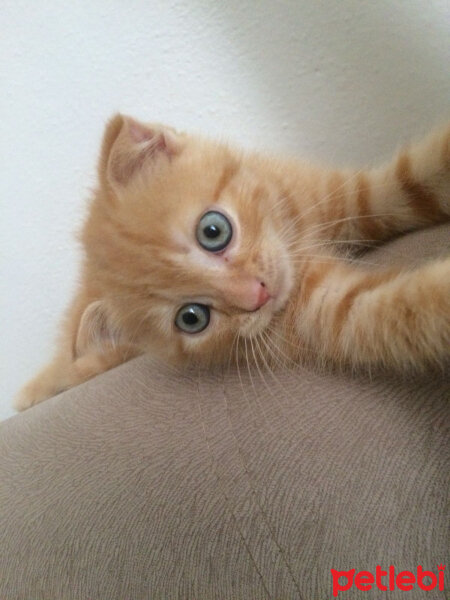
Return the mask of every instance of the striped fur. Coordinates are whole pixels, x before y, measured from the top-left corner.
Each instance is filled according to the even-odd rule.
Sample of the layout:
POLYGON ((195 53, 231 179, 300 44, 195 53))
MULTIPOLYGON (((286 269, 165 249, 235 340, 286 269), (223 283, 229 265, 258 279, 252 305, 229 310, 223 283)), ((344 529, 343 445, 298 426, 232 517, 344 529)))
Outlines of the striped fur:
POLYGON ((106 130, 99 163, 99 181, 81 237, 86 252, 80 287, 68 312, 54 361, 22 390, 15 405, 20 410, 146 351, 178 364, 201 363, 256 362, 257 368, 309 360, 322 364, 402 370, 441 367, 448 362, 450 351, 450 258, 432 262, 412 270, 372 268, 350 259, 351 253, 412 230, 447 221, 450 217, 450 127, 432 134, 421 142, 404 149, 383 167, 354 171, 321 168, 297 161, 250 154, 153 124, 148 126, 118 115, 111 121, 106 130), (193 234, 200 215, 213 206, 230 214, 236 229, 231 245, 219 256, 212 256, 199 248, 193 234), (212 320, 205 332, 192 336, 181 334, 174 326, 174 313, 187 301, 207 303, 211 308, 212 320), (249 311, 247 299, 252 281, 263 281, 271 300, 257 311, 249 311))

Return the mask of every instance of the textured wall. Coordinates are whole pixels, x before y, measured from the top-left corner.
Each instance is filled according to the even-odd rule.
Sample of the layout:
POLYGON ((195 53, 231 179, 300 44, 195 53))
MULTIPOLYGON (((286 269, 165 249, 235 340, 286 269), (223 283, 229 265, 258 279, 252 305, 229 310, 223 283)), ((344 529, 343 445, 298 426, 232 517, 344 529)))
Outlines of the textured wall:
POLYGON ((246 145, 272 148, 355 165, 387 156, 400 141, 420 133, 449 115, 450 13, 448 0, 286 0, 282 2, 229 0, 225 2, 154 0, 149 2, 112 0, 80 0, 75 2, 3 0, 0 45, 0 237, 2 334, 0 340, 0 418, 10 414, 11 397, 21 383, 48 358, 61 314, 76 281, 78 250, 73 234, 79 225, 93 179, 98 144, 104 122, 117 109, 144 119, 165 121, 179 127, 225 136, 246 145))

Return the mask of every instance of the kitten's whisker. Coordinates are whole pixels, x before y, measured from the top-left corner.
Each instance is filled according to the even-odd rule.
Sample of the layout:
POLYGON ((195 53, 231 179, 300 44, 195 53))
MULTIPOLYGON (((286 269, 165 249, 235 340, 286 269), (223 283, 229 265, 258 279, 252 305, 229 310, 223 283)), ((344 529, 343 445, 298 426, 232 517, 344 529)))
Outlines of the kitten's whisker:
MULTIPOLYGON (((339 246, 340 245, 344 246, 349 245, 349 251, 351 252, 356 250, 350 246, 359 246, 363 249, 371 250, 379 247, 381 241, 366 239, 332 240, 326 240, 317 240, 312 244, 305 246, 296 244, 297 247, 295 252, 289 252, 290 257, 300 254, 305 250, 323 247, 332 247, 335 245, 339 246)), ((388 248, 383 247, 383 252, 388 252, 397 256, 408 257, 406 254, 393 251, 388 248)), ((343 256, 338 254, 337 256, 343 256)))
POLYGON ((354 264, 366 266, 382 267, 383 265, 380 263, 376 263, 362 259, 360 259, 353 257, 337 256, 339 255, 327 257, 323 255, 319 254, 305 254, 303 257, 299 256, 292 260, 293 264, 297 265, 309 263, 326 264, 336 264, 337 260, 339 262, 350 264, 348 265, 354 264))
MULTIPOLYGON (((269 387, 260 368, 259 362, 256 355, 254 346, 252 338, 249 338, 251 349, 256 367, 262 381, 269 391, 270 394, 272 395, 269 387)), ((255 340, 255 345, 256 343, 256 338, 255 340)))
POLYGON ((250 361, 249 361, 247 345, 247 338, 244 337, 245 353, 247 368, 252 387, 254 394, 255 400, 257 404, 260 408, 262 412, 264 419, 267 424, 269 424, 269 422, 267 418, 264 410, 258 400, 258 396, 251 371, 250 361))
MULTIPOLYGON (((281 383, 275 376, 272 369, 266 360, 264 353, 259 344, 259 339, 263 341, 262 335, 263 331, 259 335, 254 338, 255 343, 258 353, 261 358, 265 368, 269 375, 279 384, 281 389, 283 390, 281 383)), ((284 417, 285 415, 285 408, 277 396, 273 394, 273 390, 268 384, 266 380, 261 371, 260 372, 264 383, 270 394, 271 398, 273 398, 279 406, 284 417)), ((255 361, 258 363, 255 356, 255 361)))
MULTIPOLYGON (((317 350, 310 347, 302 347, 299 343, 295 344, 285 337, 278 331, 272 328, 268 327, 266 330, 279 338, 279 340, 291 346, 297 353, 298 357, 300 357, 300 353, 304 351, 306 354, 313 353, 320 356, 320 352, 317 350)), ((294 369, 298 366, 297 362, 285 354, 281 349, 276 343, 275 340, 271 340, 279 352, 285 357, 288 362, 292 364, 294 369)))
POLYGON ((332 220, 325 222, 321 222, 317 224, 309 226, 303 233, 305 237, 311 234, 317 235, 317 233, 332 227, 338 224, 347 222, 360 220, 367 219, 373 219, 393 217, 399 216, 395 213, 375 213, 377 214, 363 215, 354 215, 332 220))
POLYGON ((314 242, 305 246, 301 245, 299 251, 307 250, 311 248, 320 247, 325 247, 337 245, 360 245, 366 247, 373 247, 378 243, 373 240, 360 238, 361 239, 337 240, 322 240, 318 239, 313 241, 314 242))
POLYGON ((237 335, 237 342, 235 348, 235 352, 236 366, 239 380, 243 395, 247 403, 249 410, 250 415, 252 415, 254 411, 253 411, 247 392, 246 386, 244 386, 240 368, 239 346, 239 342, 243 339, 238 330, 237 335))
POLYGON ((341 256, 356 257, 361 255, 361 251, 373 249, 375 246, 360 242, 352 245, 359 246, 359 253, 355 248, 347 247, 347 243, 342 244, 341 246, 335 247, 333 242, 321 243, 313 244, 298 248, 294 251, 288 253, 288 258, 294 258, 298 256, 306 256, 310 250, 326 250, 329 254, 322 254, 325 256, 341 256), (332 254, 330 254, 331 250, 332 254))
MULTIPOLYGON (((355 190, 347 191, 343 191, 339 194, 336 194, 337 191, 341 189, 365 171, 365 169, 354 171, 351 176, 344 180, 341 185, 321 198, 315 203, 311 206, 302 215, 303 218, 309 214, 315 209, 320 207, 320 205, 328 201, 333 197, 337 200, 350 196, 354 195, 355 190)), ((370 191, 376 190, 383 189, 392 185, 390 181, 385 183, 377 184, 370 183, 370 191)), ((369 217, 377 217, 380 215, 366 215, 369 217)))
POLYGON ((250 415, 254 414, 252 408, 249 398, 247 394, 246 386, 244 386, 240 369, 239 345, 239 341, 243 339, 238 331, 237 339, 237 343, 235 348, 236 354, 236 365, 238 376, 243 394, 248 406, 250 415))
POLYGON ((284 195, 277 199, 277 200, 270 208, 268 215, 269 215, 277 208, 281 205, 287 200, 289 196, 284 195))
POLYGON ((270 336, 264 331, 262 331, 261 334, 261 340, 269 353, 270 354, 272 359, 278 367, 281 367, 282 369, 286 368, 286 362, 282 361, 280 357, 276 355, 275 351, 271 348, 269 341, 271 340, 270 336), (267 342, 266 340, 265 338, 267 338, 267 342))
MULTIPOLYGON (((285 393, 285 388, 274 372, 270 367, 266 361, 263 353, 260 348, 260 351, 261 357, 269 373, 269 374, 278 386, 279 386, 283 393, 285 393)), ((260 338, 262 342, 263 342, 267 349, 269 349, 269 345, 265 342, 263 337, 261 336, 260 338)), ((286 407, 280 405, 284 415, 284 413, 283 409, 286 407)), ((288 395, 293 399, 291 394, 288 395)))
MULTIPOLYGON (((278 384, 280 388, 283 392, 283 394, 286 394, 286 388, 282 383, 276 376, 274 371, 269 370, 269 373, 277 384, 278 384)), ((266 333, 267 342, 263 339, 265 338, 261 336, 261 340, 264 344, 267 350, 273 354, 273 352, 270 346, 270 342, 275 343, 266 333)), ((294 367, 291 372, 296 376, 296 369, 299 365, 297 363, 293 363, 294 367)), ((290 393, 288 393, 289 398, 295 403, 297 399, 290 393)), ((283 368, 286 368, 286 364, 282 363, 283 368)), ((298 376, 295 377, 298 378, 298 376)))
POLYGON ((283 342, 288 344, 297 350, 299 346, 295 344, 282 335, 279 331, 269 326, 269 327, 266 328, 265 333, 266 333, 266 337, 270 342, 274 342, 268 332, 269 332, 277 336, 283 342))
MULTIPOLYGON (((296 368, 298 365, 291 357, 286 354, 274 340, 269 337, 268 338, 279 354, 284 358, 288 365, 292 365, 293 368, 296 368)), ((300 350, 300 346, 290 343, 290 344, 298 354, 300 350)), ((290 342, 280 335, 278 336, 282 342, 288 343, 290 342)), ((279 333, 274 330, 268 329, 271 333, 276 335, 279 333)))
MULTIPOLYGON (((301 215, 304 217, 306 216, 316 209, 322 204, 328 201, 331 197, 335 196, 336 192, 340 190, 353 180, 357 178, 364 171, 361 169, 355 171, 346 179, 335 189, 331 192, 322 197, 315 203, 306 211, 301 215)), ((344 192, 337 196, 336 195, 336 200, 346 196, 348 192, 344 192)))
MULTIPOLYGON (((299 234, 302 239, 307 239, 313 235, 317 235, 324 232, 328 229, 335 226, 337 224, 365 219, 374 219, 393 217, 399 216, 395 213, 375 213, 377 214, 363 215, 354 215, 331 220, 332 221, 321 222, 307 227, 301 232, 295 231, 297 237, 293 239, 293 244, 297 241, 299 234)), ((304 213, 298 215, 295 219, 290 221, 287 225, 280 230, 279 235, 281 239, 293 228, 295 232, 294 226, 297 221, 306 214, 304 213)), ((374 242, 380 240, 373 240, 374 242)))
POLYGON ((228 373, 230 370, 231 366, 231 362, 233 354, 234 347, 238 338, 239 334, 239 330, 237 330, 232 342, 230 349, 230 352, 228 362, 228 373))
POLYGON ((248 355, 247 342, 247 338, 244 337, 243 340, 244 340, 245 350, 245 354, 247 369, 255 397, 257 396, 256 391, 256 390, 251 372, 251 369, 248 355))
MULTIPOLYGON (((336 193, 354 179, 358 177, 364 170, 355 171, 346 179, 337 188, 323 196, 316 202, 311 205, 307 210, 303 212, 298 214, 297 217, 289 222, 289 225, 293 224, 297 224, 300 220, 304 219, 313 211, 318 208, 323 204, 327 202, 330 198, 334 196, 336 200, 341 200, 339 199, 344 198, 350 193, 345 191, 339 194, 336 193)), ((380 184, 380 186, 371 186, 371 189, 374 189, 378 187, 382 187, 389 184, 380 184)))
POLYGON ((252 413, 252 409, 248 398, 246 392, 243 382, 240 369, 239 350, 239 342, 241 338, 240 335, 239 330, 237 333, 237 342, 235 348, 235 352, 236 364, 238 376, 243 394, 243 395, 247 402, 249 409, 251 415, 252 413))
MULTIPOLYGON (((277 397, 273 395, 273 391, 268 384, 266 379, 263 374, 258 361, 253 344, 253 340, 254 339, 250 338, 251 346, 254 359, 258 372, 260 376, 272 399, 274 399, 280 408, 284 415, 284 408, 281 403, 277 397)), ((270 374, 271 371, 267 364, 259 346, 257 342, 257 338, 254 338, 255 344, 264 363, 270 374)))

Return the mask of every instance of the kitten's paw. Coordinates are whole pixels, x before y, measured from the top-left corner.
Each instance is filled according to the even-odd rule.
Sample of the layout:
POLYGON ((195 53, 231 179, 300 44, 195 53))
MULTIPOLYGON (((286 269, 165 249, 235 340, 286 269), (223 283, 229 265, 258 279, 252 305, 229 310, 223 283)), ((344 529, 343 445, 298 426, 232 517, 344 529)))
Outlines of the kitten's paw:
POLYGON ((23 411, 53 396, 62 391, 56 387, 54 380, 50 380, 49 376, 47 372, 43 372, 33 379, 22 388, 15 397, 13 403, 13 408, 18 411, 23 411))

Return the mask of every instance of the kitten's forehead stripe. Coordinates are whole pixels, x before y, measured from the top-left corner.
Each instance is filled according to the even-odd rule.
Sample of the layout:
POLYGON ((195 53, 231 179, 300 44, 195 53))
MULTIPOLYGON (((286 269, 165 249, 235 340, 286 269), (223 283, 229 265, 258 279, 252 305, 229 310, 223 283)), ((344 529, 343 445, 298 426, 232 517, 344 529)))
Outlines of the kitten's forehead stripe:
POLYGON ((223 171, 213 195, 213 202, 216 203, 220 197, 225 188, 229 185, 230 181, 234 178, 239 168, 238 162, 233 162, 226 165, 223 171))

